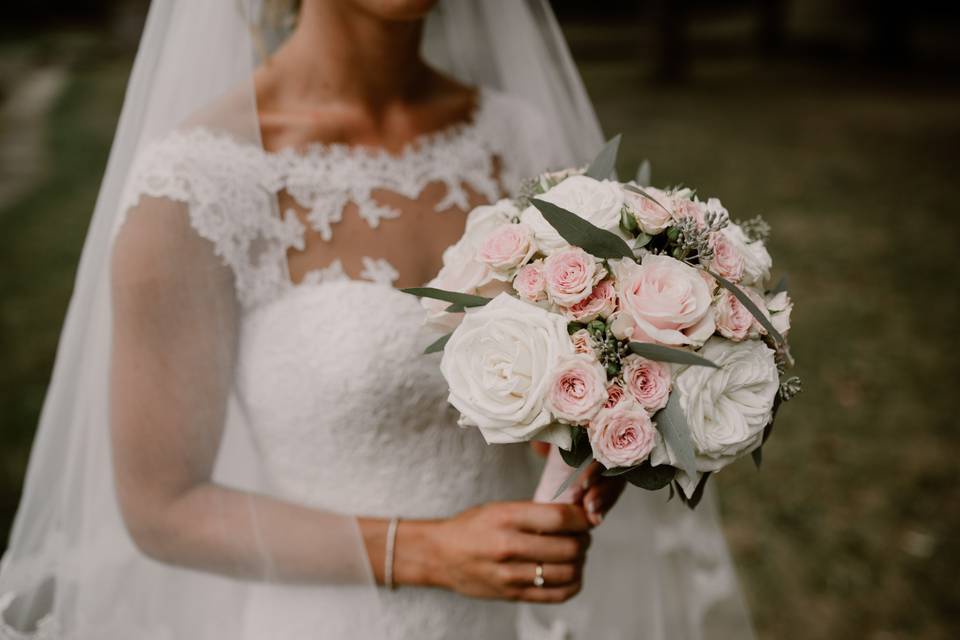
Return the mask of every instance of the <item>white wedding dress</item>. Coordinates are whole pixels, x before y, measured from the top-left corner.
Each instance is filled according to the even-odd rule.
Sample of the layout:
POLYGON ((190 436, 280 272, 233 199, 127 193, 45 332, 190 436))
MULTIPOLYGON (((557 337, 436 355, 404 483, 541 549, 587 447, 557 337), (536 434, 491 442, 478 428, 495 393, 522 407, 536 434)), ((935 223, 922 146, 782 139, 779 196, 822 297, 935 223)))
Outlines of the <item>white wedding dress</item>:
MULTIPOLYGON (((316 268, 295 285, 286 276, 286 251, 304 245, 304 226, 293 213, 279 220, 264 201, 263 184, 288 191, 305 212, 310 227, 328 241, 338 234, 337 224, 349 202, 374 230, 382 219, 405 215, 380 204, 371 193, 389 191, 415 200, 429 183, 443 183, 447 191, 434 215, 464 216, 468 188, 493 201, 500 195, 500 184, 515 186, 518 177, 534 171, 525 159, 535 144, 536 119, 528 106, 491 90, 483 90, 471 122, 419 138, 398 155, 339 145, 313 145, 305 150, 271 153, 199 127, 176 132, 146 148, 134 169, 127 204, 132 206, 144 195, 186 202, 195 231, 213 243, 216 251, 232 269, 243 309, 240 321, 237 372, 237 397, 275 497, 338 513, 385 518, 443 518, 488 501, 530 499, 536 479, 527 446, 487 446, 478 431, 458 428, 435 355, 423 356, 424 347, 437 337, 423 328, 425 312, 416 298, 392 288, 398 272, 380 256, 364 256, 361 278, 350 279, 338 258, 316 268), (252 262, 250 238, 272 238, 252 262)), ((508 639, 516 636, 516 606, 508 603, 470 599, 443 590, 403 587, 395 591, 379 590, 383 619, 392 639, 508 639)), ((348 638, 358 610, 349 587, 331 585, 319 599, 316 590, 254 586, 243 615, 246 638, 295 640, 321 637, 348 638)))
POLYGON ((397 154, 336 144, 268 150, 263 147, 254 79, 264 55, 286 35, 265 33, 257 18, 274 3, 263 0, 153 0, 85 245, 10 544, 0 563, 0 640, 385 640, 562 640, 746 640, 752 633, 709 495, 694 514, 654 493, 630 489, 595 532, 580 595, 561 606, 540 607, 466 598, 444 590, 402 586, 394 592, 376 586, 356 517, 443 518, 488 501, 532 498, 538 467, 526 446, 487 446, 476 431, 459 429, 435 356, 421 353, 439 335, 424 326, 420 301, 395 289, 396 281, 425 280, 472 207, 517 192, 521 181, 543 171, 585 164, 603 146, 599 124, 547 0, 441 0, 423 24, 425 61, 467 85, 483 86, 471 121, 419 137, 397 154), (159 518, 127 517, 172 484, 157 472, 188 481, 160 503, 159 518), (164 520, 159 548, 146 549, 130 523, 164 520), (135 431, 137 447, 122 441, 135 431))

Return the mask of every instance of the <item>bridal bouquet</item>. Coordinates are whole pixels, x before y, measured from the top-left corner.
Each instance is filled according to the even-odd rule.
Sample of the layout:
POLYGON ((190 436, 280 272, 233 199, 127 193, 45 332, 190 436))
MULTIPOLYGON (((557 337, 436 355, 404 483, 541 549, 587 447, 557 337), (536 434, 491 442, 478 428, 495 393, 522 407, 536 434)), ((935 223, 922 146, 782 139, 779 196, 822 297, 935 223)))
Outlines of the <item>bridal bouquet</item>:
POLYGON ((697 506, 708 476, 749 453, 758 465, 779 404, 799 392, 799 379, 784 374, 792 364, 787 343, 792 303, 783 283, 769 287, 772 261, 765 244, 770 228, 759 218, 735 223, 718 199, 701 200, 690 188, 655 189, 641 179, 625 183, 612 180, 619 137, 611 141, 589 167, 544 174, 528 182, 518 198, 476 208, 469 214, 464 236, 444 253, 442 270, 427 287, 404 290, 421 297, 430 321, 453 330, 426 349, 442 352, 441 370, 450 388, 449 401, 460 413, 460 425, 479 429, 489 444, 541 440, 558 445, 566 463, 578 469, 558 491, 558 496, 594 459, 605 467, 604 475, 623 475, 630 483, 652 491, 669 486, 689 507, 697 506))

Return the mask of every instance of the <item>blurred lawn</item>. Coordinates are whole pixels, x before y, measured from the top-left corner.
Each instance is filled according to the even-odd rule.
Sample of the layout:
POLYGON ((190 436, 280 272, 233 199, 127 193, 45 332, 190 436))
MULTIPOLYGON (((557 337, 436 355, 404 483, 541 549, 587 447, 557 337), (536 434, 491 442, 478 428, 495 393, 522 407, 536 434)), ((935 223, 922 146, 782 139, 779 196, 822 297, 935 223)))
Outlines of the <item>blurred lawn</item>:
MULTIPOLYGON (((917 80, 871 79, 858 70, 821 68, 811 71, 796 63, 737 60, 701 63, 689 86, 662 89, 648 84, 643 66, 622 58, 620 62, 585 61, 582 69, 607 131, 625 133, 622 169, 632 171, 643 157, 653 161, 654 182, 660 186, 682 182, 723 200, 736 218, 763 213, 774 226, 772 245, 778 273, 789 272, 796 305, 792 340, 806 392, 783 411, 759 476, 747 461, 719 475, 726 525, 762 639, 943 639, 960 637, 960 547, 960 490, 956 478, 959 434, 952 414, 957 375, 958 266, 954 246, 960 236, 955 204, 960 198, 954 157, 960 145, 960 91, 917 80)), ((6 531, 14 511, 33 430, 40 409, 75 268, 122 97, 129 61, 94 57, 74 68, 67 88, 49 116, 50 169, 40 186, 0 212, 0 236, 8 242, 0 258, 0 407, 3 423, 0 457, 0 530, 6 531)))

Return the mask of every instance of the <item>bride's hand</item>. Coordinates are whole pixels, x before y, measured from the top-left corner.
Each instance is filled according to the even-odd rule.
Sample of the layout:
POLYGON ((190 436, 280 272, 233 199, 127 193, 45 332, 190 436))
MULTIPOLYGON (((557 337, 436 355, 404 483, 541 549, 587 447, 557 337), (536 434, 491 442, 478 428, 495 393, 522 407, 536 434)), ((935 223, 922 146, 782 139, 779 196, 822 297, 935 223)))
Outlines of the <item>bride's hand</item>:
POLYGON ((404 522, 398 535, 397 562, 403 563, 404 525, 410 534, 417 535, 416 527, 425 527, 418 532, 429 540, 426 548, 433 550, 427 582, 473 597, 542 602, 563 602, 574 596, 581 589, 582 569, 590 539, 590 523, 581 505, 504 502, 477 506, 447 520, 424 523, 404 522), (534 585, 538 564, 542 564, 544 583, 541 588, 534 585))
POLYGON ((621 477, 611 477, 600 475, 604 468, 600 463, 593 462, 584 475, 580 490, 576 493, 574 502, 582 505, 587 512, 588 518, 593 526, 599 525, 605 516, 618 500, 626 485, 626 481, 621 477))

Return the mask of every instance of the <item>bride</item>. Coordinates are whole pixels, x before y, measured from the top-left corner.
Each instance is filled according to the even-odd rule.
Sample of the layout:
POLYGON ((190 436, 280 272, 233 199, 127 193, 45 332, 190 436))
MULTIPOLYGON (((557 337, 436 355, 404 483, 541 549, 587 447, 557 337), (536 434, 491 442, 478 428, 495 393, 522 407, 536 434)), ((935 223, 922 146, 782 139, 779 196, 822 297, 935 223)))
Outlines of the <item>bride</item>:
POLYGON ((532 502, 539 467, 526 446, 486 446, 476 430, 459 430, 435 358, 419 355, 433 339, 419 302, 394 288, 422 284, 437 275, 443 251, 461 236, 470 210, 516 192, 523 178, 553 167, 585 162, 600 145, 599 127, 545 0, 376 0, 203 0, 154 0, 84 253, 9 550, 0 569, 0 639, 611 638, 745 638, 750 634, 725 547, 709 502, 693 515, 657 496, 632 492, 611 512, 623 486, 594 474, 570 504, 532 502))

